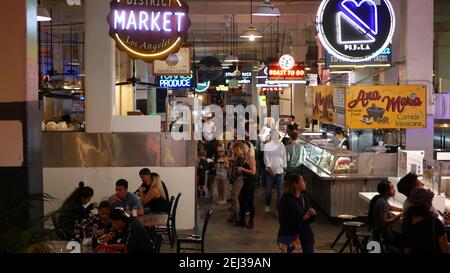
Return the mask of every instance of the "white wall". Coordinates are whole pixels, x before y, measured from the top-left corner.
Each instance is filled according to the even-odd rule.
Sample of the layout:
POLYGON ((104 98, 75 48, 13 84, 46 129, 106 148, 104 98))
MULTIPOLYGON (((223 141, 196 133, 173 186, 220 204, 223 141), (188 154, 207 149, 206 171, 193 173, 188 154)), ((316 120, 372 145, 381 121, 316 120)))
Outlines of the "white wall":
MULTIPOLYGON (((120 178, 126 179, 129 183, 129 191, 135 191, 141 184, 138 174, 141 167, 129 167, 125 168, 44 168, 44 192, 57 199, 57 201, 46 203, 44 209, 46 213, 58 208, 64 200, 78 185, 81 180, 87 185, 94 189, 94 194, 93 201, 99 202, 114 194, 115 186, 115 182, 120 178)), ((150 167, 151 171, 159 174, 166 185, 171 196, 176 196, 179 192, 183 193, 178 206, 177 215, 177 229, 193 229, 195 225, 195 167, 174 168, 150 167)))
POLYGON ((133 132, 144 133, 157 132, 157 133, 161 132, 161 115, 155 115, 151 116, 113 116, 113 132, 131 133, 133 132))

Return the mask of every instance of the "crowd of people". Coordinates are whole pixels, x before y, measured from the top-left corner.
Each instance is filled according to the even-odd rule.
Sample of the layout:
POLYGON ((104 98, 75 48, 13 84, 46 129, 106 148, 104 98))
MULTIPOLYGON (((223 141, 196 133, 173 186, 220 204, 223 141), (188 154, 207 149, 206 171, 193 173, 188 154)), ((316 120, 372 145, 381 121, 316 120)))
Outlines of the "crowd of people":
MULTIPOLYGON (((283 252, 301 251, 307 253, 314 253, 314 236, 310 224, 315 220, 316 212, 312 207, 310 199, 305 193, 306 185, 301 175, 301 166, 306 156, 306 151, 297 134, 298 126, 295 121, 295 116, 290 116, 285 133, 281 133, 275 128, 273 120, 267 119, 256 140, 251 140, 249 136, 249 123, 245 127, 245 140, 221 141, 202 141, 199 146, 197 175, 197 196, 213 199, 214 185, 217 185, 217 205, 227 205, 227 200, 231 201, 231 214, 227 221, 232 224, 250 229, 254 228, 255 208, 254 196, 258 184, 265 190, 265 213, 273 213, 279 217, 280 227, 278 238, 278 244, 283 252), (272 201, 273 190, 276 192, 276 202, 274 207, 272 201)), ((238 134, 234 130, 233 135, 235 140, 238 134)))
POLYGON ((165 184, 157 173, 152 173, 147 167, 139 171, 139 176, 142 184, 134 193, 129 191, 129 184, 127 180, 123 179, 118 180, 115 184, 115 194, 97 204, 96 202, 91 202, 94 195, 94 189, 87 186, 82 182, 79 183, 79 187, 75 189, 65 201, 58 211, 59 215, 55 223, 55 226, 61 239, 70 240, 77 240, 91 238, 93 247, 99 244, 113 245, 118 244, 126 246, 128 253, 152 253, 153 249, 153 244, 151 234, 141 223, 137 218, 144 215, 154 213, 168 213, 169 208, 168 193, 167 188, 165 184))

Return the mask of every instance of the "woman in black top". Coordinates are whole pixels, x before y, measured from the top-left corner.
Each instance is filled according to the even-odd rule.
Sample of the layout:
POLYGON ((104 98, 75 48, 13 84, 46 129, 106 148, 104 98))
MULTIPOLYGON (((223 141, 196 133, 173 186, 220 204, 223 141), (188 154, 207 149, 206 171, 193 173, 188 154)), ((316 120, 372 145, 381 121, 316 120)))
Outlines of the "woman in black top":
POLYGON ((240 174, 243 174, 243 186, 239 195, 239 204, 240 204, 238 221, 235 225, 242 226, 247 226, 248 229, 253 229, 254 227, 255 208, 254 201, 254 196, 256 188, 255 176, 256 172, 256 162, 254 158, 250 156, 250 151, 247 151, 246 156, 246 160, 242 167, 238 167, 237 170, 240 174), (246 224, 246 212, 250 213, 248 224, 246 224))
POLYGON ((168 213, 168 199, 166 195, 167 190, 165 188, 161 180, 159 175, 155 173, 151 173, 150 178, 150 184, 143 184, 139 190, 141 198, 141 202, 144 208, 144 214, 155 213, 168 213))
POLYGON ((57 226, 58 232, 62 238, 61 239, 69 240, 73 238, 76 221, 81 224, 81 221, 89 218, 90 213, 96 205, 95 203, 90 204, 87 208, 83 207, 88 204, 91 200, 94 194, 93 188, 85 186, 84 182, 79 182, 79 186, 64 202, 59 211, 58 228, 57 226))
POLYGON ((403 222, 402 230, 402 234, 405 252, 408 253, 422 253, 427 254, 448 253, 448 247, 447 238, 443 224, 430 210, 432 205, 432 201, 434 197, 434 193, 429 190, 418 188, 411 193, 410 199, 412 206, 408 209, 403 222))
POLYGON ((283 195, 280 203, 279 218, 280 227, 278 234, 278 242, 282 251, 285 252, 296 252, 313 253, 315 241, 313 232, 310 224, 315 220, 316 212, 311 206, 310 198, 305 194, 306 186, 302 177, 298 175, 288 175, 286 178, 286 182, 283 195), (299 243, 301 244, 301 248, 299 248, 299 243))

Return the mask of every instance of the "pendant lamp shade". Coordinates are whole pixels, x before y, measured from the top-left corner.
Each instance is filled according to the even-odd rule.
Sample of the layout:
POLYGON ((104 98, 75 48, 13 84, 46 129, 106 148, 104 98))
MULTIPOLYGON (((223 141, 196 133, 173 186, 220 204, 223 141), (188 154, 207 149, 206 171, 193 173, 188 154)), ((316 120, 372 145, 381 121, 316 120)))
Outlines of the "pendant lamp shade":
POLYGON ((277 17, 281 16, 281 14, 280 10, 271 3, 270 0, 264 0, 264 2, 260 4, 260 5, 253 13, 254 16, 262 16, 273 17, 277 17))

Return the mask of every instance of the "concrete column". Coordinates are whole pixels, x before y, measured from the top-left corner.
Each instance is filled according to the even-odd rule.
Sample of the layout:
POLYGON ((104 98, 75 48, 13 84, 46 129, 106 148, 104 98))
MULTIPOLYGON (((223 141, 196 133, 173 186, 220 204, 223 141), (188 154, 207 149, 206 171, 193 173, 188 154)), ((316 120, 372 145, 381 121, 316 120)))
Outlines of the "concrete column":
MULTIPOLYGON (((296 121, 301 128, 306 128, 306 119, 305 106, 306 102, 305 97, 305 85, 301 84, 296 84, 292 86, 292 101, 291 99, 292 107, 292 114, 296 117, 296 121)), ((293 39, 293 44, 297 46, 291 47, 291 52, 296 61, 303 62, 306 60, 306 55, 308 47, 307 42, 306 44, 307 39, 306 34, 308 30, 303 28, 299 30, 291 32, 293 39)))
POLYGON ((113 125, 113 118, 115 83, 114 77, 115 61, 115 49, 114 42, 109 35, 109 27, 107 23, 106 18, 110 10, 110 0, 85 0, 85 42, 86 100, 86 131, 89 133, 111 133, 113 125))
MULTIPOLYGON (((2 132, 0 144, 0 175, 2 183, 2 188, 0 200, 0 206, 7 208, 15 208, 32 194, 39 194, 43 193, 42 170, 42 134, 41 127, 42 115, 39 108, 38 95, 38 53, 36 7, 36 0, 16 0, 8 3, 7 8, 8 12, 4 12, 0 18, 0 36, 4 38, 4 42, 0 44, 0 52, 3 52, 0 69, 0 81, 5 85, 0 92, 0 131, 2 132)), ((39 203, 36 210, 28 211, 27 215, 21 215, 23 220, 33 220, 43 215, 43 204, 39 203)))
POLYGON ((400 40, 402 27, 401 26, 401 21, 398 19, 402 17, 401 2, 399 1, 390 1, 394 9, 395 14, 397 18, 397 22, 393 39, 392 44, 392 60, 393 66, 388 70, 384 72, 380 73, 380 84, 387 85, 397 85, 399 80, 399 67, 401 66, 395 64, 402 61, 402 56, 400 51, 401 39, 400 40))
POLYGON ((450 32, 437 32, 436 35, 437 46, 435 59, 436 67, 436 74, 435 78, 436 84, 440 84, 439 88, 439 92, 450 92, 450 36, 450 32))
POLYGON ((403 84, 415 85, 427 85, 427 111, 428 115, 427 122, 427 128, 423 129, 410 129, 406 130, 406 149, 411 150, 425 150, 425 157, 429 159, 433 158, 434 116, 434 111, 432 103, 433 99, 433 86, 432 82, 433 66, 433 42, 434 20, 434 0, 402 0, 402 8, 403 12, 401 16, 402 30, 400 33, 402 42, 402 50, 405 63, 400 66, 400 83, 403 84))

